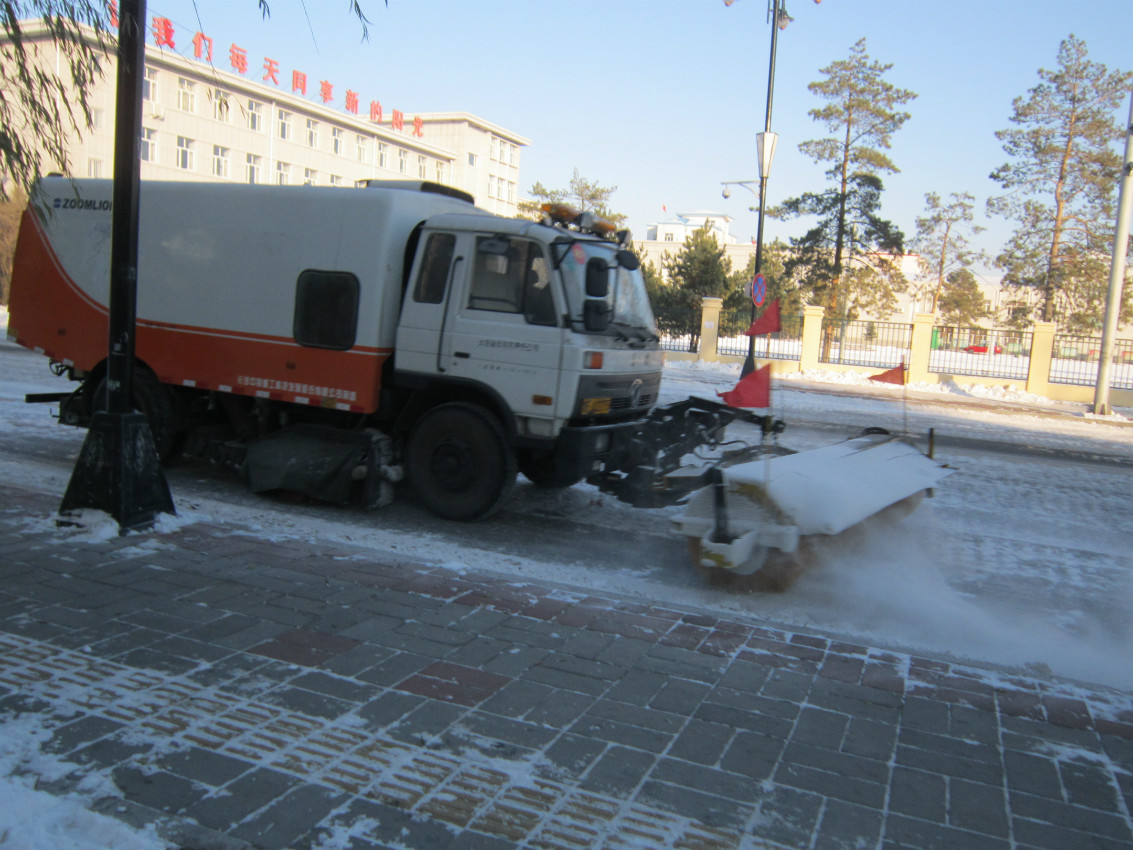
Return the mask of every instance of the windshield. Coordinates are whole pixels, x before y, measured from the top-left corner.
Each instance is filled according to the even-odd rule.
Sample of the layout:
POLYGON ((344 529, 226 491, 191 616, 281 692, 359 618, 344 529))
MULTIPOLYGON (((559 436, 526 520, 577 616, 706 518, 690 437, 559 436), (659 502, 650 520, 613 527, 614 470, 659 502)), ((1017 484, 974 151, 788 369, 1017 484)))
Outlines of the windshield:
POLYGON ((578 240, 558 242, 555 246, 555 261, 562 270, 569 302, 572 321, 581 323, 583 316, 583 304, 586 299, 585 279, 587 263, 591 257, 598 257, 610 267, 609 292, 605 299, 612 309, 611 332, 643 339, 655 337, 655 322, 640 269, 629 270, 619 265, 616 258, 618 247, 610 243, 578 240))

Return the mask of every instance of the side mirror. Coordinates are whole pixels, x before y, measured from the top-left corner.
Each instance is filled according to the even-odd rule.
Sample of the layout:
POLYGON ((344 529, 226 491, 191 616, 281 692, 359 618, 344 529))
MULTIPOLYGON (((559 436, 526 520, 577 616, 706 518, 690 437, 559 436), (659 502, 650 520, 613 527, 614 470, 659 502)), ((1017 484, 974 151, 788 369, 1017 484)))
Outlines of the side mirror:
POLYGON ((609 267, 605 261, 598 257, 591 257, 586 264, 585 281, 586 295, 591 298, 606 298, 609 291, 609 267))
POLYGON ((612 309, 607 301, 596 299, 589 299, 584 302, 583 320, 586 330, 592 332, 603 332, 608 328, 611 320, 612 309))
POLYGON ((639 258, 631 251, 622 249, 618 251, 616 255, 616 259, 620 267, 632 272, 640 267, 639 258))

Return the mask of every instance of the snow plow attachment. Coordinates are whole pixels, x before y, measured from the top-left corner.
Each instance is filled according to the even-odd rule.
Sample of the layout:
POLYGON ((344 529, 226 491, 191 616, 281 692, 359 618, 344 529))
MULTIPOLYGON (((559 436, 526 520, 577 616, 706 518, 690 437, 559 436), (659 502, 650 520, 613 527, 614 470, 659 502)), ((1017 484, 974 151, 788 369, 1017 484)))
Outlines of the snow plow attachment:
POLYGON ((774 564, 776 569, 793 560, 802 539, 839 534, 879 514, 914 508, 925 493, 953 471, 920 452, 915 446, 887 433, 870 430, 855 438, 814 450, 765 458, 712 471, 712 483, 692 495, 683 514, 672 518, 678 532, 689 539, 690 550, 697 567, 749 577, 774 564))

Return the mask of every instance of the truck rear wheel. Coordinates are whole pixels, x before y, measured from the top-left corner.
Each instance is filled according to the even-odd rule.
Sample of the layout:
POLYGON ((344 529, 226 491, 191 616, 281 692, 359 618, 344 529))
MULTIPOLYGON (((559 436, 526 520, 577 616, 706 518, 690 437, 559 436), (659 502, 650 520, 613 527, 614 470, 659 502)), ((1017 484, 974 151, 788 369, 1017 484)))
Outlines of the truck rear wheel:
POLYGON ((443 518, 461 521, 473 521, 485 518, 496 512, 510 493, 515 481, 517 468, 515 455, 499 422, 489 411, 475 404, 447 403, 432 409, 421 418, 411 434, 407 456, 407 471, 411 487, 419 499, 434 513, 443 518))

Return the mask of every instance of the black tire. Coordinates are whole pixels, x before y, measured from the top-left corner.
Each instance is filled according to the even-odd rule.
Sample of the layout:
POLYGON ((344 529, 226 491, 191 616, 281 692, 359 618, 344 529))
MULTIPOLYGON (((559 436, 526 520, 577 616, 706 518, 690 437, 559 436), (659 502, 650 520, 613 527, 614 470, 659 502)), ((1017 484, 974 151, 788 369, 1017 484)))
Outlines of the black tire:
POLYGON ((468 522, 486 518, 498 510, 513 489, 517 470, 516 458, 502 426, 490 412, 478 405, 462 403, 447 403, 432 409, 419 420, 410 437, 407 459, 407 474, 414 493, 434 514, 446 519, 468 522))
POLYGON ((581 480, 582 476, 575 474, 564 474, 556 469, 554 455, 550 453, 528 450, 520 452, 518 459, 519 471, 537 487, 549 489, 564 489, 572 486, 581 480))
MULTIPOLYGON (((146 368, 137 368, 134 372, 132 383, 133 407, 146 416, 151 431, 158 456, 164 466, 180 454, 184 435, 174 428, 177 419, 173 399, 168 389, 146 368)), ((92 406, 93 411, 106 410, 107 387, 105 376, 96 388, 92 406)))

